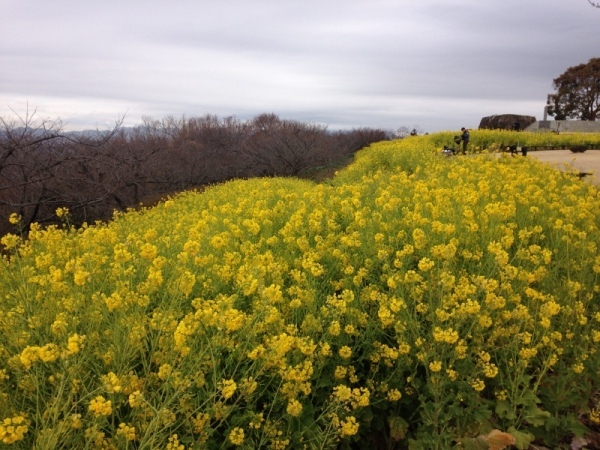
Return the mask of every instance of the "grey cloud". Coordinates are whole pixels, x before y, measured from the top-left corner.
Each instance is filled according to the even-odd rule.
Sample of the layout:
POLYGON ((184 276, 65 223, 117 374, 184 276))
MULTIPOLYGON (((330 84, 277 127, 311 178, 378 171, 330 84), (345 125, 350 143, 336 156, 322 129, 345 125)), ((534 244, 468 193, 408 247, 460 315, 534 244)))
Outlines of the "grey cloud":
POLYGON ((327 123, 332 127, 377 126, 389 128, 417 124, 430 131, 466 125, 475 128, 483 115, 507 112, 540 115, 553 79, 568 67, 598 56, 600 13, 584 0, 505 0, 501 2, 426 0, 417 1, 377 0, 332 0, 180 1, 137 0, 82 3, 74 0, 35 2, 31 0, 5 0, 4 22, 0 32, 0 115, 10 114, 8 107, 20 109, 25 101, 78 127, 88 122, 105 123, 126 110, 132 123, 144 116, 214 113, 242 117, 268 111, 287 117, 327 123))

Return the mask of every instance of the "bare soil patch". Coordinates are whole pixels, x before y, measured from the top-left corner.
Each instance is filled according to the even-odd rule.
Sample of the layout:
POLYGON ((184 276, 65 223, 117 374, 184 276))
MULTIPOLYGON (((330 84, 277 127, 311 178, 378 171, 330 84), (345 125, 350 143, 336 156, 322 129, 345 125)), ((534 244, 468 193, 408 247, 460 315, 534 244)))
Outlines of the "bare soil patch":
POLYGON ((574 169, 580 172, 580 174, 588 174, 582 177, 597 185, 600 185, 600 149, 598 150, 588 150, 583 153, 574 153, 569 150, 553 150, 533 151, 527 152, 527 157, 531 157, 547 163, 560 170, 570 170, 574 169))

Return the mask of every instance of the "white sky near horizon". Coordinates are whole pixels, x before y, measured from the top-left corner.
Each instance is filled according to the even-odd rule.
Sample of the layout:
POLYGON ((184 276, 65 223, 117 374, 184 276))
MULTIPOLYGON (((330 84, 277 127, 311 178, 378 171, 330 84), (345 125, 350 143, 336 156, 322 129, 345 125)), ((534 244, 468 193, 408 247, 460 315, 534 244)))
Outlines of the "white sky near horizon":
POLYGON ((418 127, 423 133, 477 127, 482 116, 510 113, 534 116, 541 121, 548 94, 553 92, 551 81, 570 67, 600 56, 600 11, 585 0, 205 0, 105 0, 101 2, 12 0, 0 0, 0 116, 10 118, 35 113, 38 118, 62 119, 67 129, 106 128, 123 115, 127 126, 139 124, 145 116, 156 118, 205 115, 232 116, 245 120, 262 113, 274 113, 283 118, 325 124, 329 129, 418 127))

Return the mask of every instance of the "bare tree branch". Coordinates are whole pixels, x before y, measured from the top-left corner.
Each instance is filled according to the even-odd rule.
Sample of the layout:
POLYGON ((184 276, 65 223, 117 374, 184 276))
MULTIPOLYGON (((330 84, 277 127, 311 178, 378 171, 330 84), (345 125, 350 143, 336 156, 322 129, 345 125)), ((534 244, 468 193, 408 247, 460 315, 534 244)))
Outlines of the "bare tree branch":
POLYGON ((272 176, 296 175, 312 167, 325 165, 343 158, 366 145, 386 138, 385 131, 366 129, 329 133, 325 126, 281 119, 273 114, 264 114, 245 122, 229 117, 222 119, 212 115, 177 119, 170 117, 160 120, 144 117, 143 125, 125 130, 121 128, 122 118, 117 120, 114 127, 104 132, 97 130, 92 134, 74 134, 64 131, 61 120, 38 119, 36 111, 28 110, 10 119, 0 117, 0 235, 10 230, 7 218, 13 212, 21 214, 25 228, 35 221, 44 224, 59 223, 54 210, 62 205, 70 209, 73 225, 86 221, 107 220, 113 216, 113 211, 155 202, 168 194, 230 179, 265 175, 272 176))

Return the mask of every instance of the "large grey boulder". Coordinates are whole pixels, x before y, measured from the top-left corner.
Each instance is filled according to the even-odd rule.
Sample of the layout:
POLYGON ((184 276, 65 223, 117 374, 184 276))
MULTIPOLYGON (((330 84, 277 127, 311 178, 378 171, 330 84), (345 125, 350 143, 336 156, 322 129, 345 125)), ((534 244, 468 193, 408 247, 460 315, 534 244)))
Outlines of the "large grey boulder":
POLYGON ((519 129, 522 130, 536 122, 536 118, 533 116, 529 116, 513 114, 503 114, 501 115, 495 115, 483 117, 479 125, 479 129, 505 129, 510 130, 514 129, 515 123, 519 123, 519 129))

